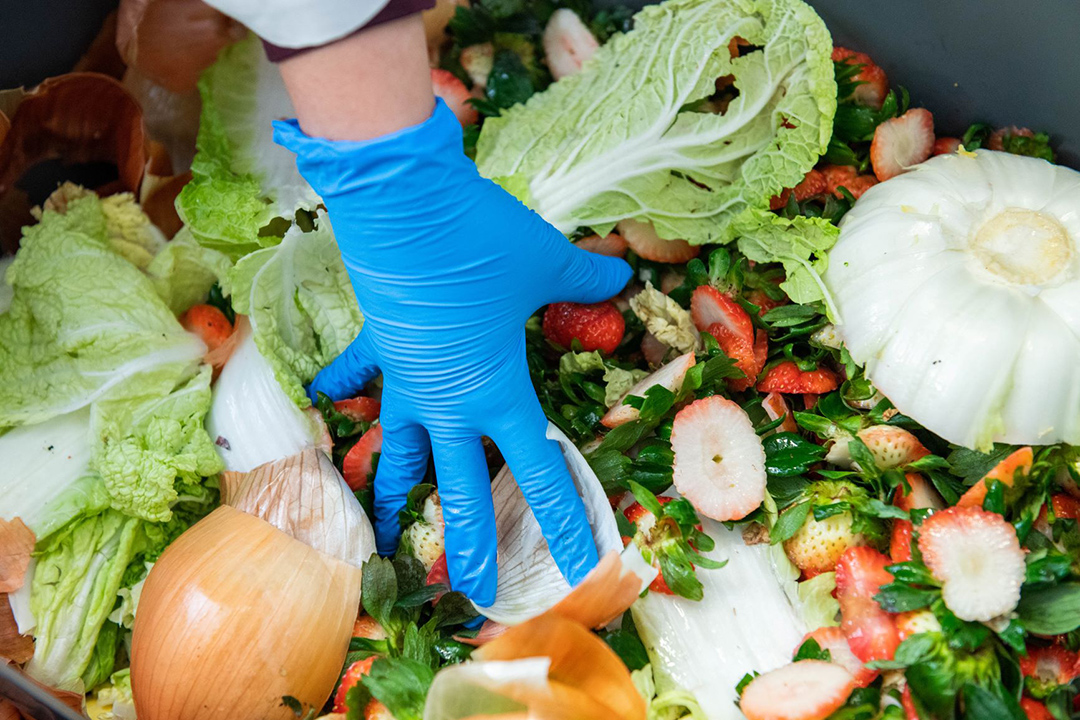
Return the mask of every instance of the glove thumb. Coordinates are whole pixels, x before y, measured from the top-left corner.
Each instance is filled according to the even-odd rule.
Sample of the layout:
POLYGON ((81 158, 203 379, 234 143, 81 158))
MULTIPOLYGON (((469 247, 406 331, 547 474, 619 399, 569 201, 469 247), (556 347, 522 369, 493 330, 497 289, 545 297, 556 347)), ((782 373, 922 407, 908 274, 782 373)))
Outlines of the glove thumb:
POLYGON ((566 253, 551 301, 567 301, 587 304, 599 302, 611 298, 623 290, 632 275, 632 271, 628 263, 621 258, 604 256, 576 247, 566 242, 566 253))

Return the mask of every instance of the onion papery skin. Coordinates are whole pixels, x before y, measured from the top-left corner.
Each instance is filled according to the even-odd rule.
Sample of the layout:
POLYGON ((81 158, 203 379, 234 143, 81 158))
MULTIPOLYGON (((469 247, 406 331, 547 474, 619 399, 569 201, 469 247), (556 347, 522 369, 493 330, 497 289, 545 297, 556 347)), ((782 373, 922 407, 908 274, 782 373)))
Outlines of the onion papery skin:
POLYGON ((311 707, 321 708, 332 691, 344 661, 360 601, 361 570, 320 552, 278 530, 265 521, 228 506, 221 506, 187 531, 165 550, 145 581, 132 641, 131 680, 137 716, 142 720, 288 720, 296 716, 281 700, 288 695, 311 707))
POLYGON ((901 412, 951 443, 984 450, 994 442, 1028 445, 1080 442, 1080 173, 1039 159, 981 150, 938 156, 868 191, 844 218, 823 279, 838 308, 837 331, 854 360, 865 367, 866 376, 901 412))

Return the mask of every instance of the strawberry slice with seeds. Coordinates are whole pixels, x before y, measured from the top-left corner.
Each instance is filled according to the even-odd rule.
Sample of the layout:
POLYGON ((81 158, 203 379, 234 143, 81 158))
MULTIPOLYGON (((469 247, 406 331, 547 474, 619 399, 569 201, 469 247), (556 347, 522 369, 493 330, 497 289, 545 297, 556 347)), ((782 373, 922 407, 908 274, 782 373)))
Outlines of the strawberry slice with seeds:
POLYGON ((913 559, 911 544, 913 536, 914 526, 909 520, 895 519, 891 528, 889 553, 893 563, 907 562, 913 559))
POLYGON ((874 549, 863 546, 854 546, 845 551, 836 566, 836 595, 840 605, 842 619, 841 627, 854 654, 864 662, 879 660, 891 660, 900 641, 893 617, 879 606, 874 597, 880 590, 881 586, 892 582, 894 576, 885 569, 892 562, 889 558, 874 549))
MULTIPOLYGON (((669 520, 658 523, 656 516, 639 503, 635 502, 622 511, 627 520, 635 526, 635 535, 631 538, 624 538, 624 543, 634 542, 642 552, 642 556, 659 571, 661 567, 658 555, 662 552, 664 543, 673 539, 673 534, 678 533, 678 526, 669 520)), ((669 586, 662 573, 658 571, 657 575, 647 588, 651 591, 672 596, 676 594, 669 586)), ((667 496, 657 496, 657 501, 663 506, 674 499, 667 496)))
POLYGON ((902 115, 884 122, 876 127, 870 150, 871 164, 878 180, 883 182, 905 172, 930 157, 935 139, 933 117, 929 111, 923 108, 912 108, 902 115))
MULTIPOLYGON (((916 473, 905 473, 905 480, 907 487, 901 485, 897 487, 894 496, 894 505, 903 510, 910 511, 916 509, 932 509, 939 510, 945 508, 945 502, 927 479, 923 475, 916 473)), ((929 453, 920 445, 924 454, 929 453)))
POLYGON ((1021 672, 1025 678, 1029 692, 1037 697, 1044 697, 1060 686, 1067 685, 1080 674, 1080 655, 1059 645, 1044 647, 1028 646, 1027 655, 1020 658, 1019 663, 1021 672))
POLYGON ((992 480, 996 480, 1010 487, 1013 485, 1017 472, 1024 476, 1030 473, 1033 463, 1033 451, 1031 447, 1024 447, 1015 451, 1005 458, 988 473, 965 492, 956 505, 963 507, 969 506, 981 508, 989 488, 988 483, 992 480))
POLYGON ((939 632, 942 628, 936 616, 930 610, 923 609, 899 613, 895 619, 896 625, 901 641, 912 635, 929 632, 939 632))
POLYGON ((381 406, 380 401, 370 397, 360 396, 334 402, 334 409, 355 422, 365 422, 370 423, 378 419, 381 406))
POLYGON ((674 452, 673 481, 680 494, 690 501, 699 512, 715 520, 724 521, 741 519, 758 507, 764 498, 766 482, 764 449, 749 418, 737 404, 720 396, 699 399, 680 410, 674 418, 671 434, 671 445, 674 452))
POLYGON ((625 238, 631 250, 644 259, 656 262, 671 263, 684 263, 698 256, 701 247, 691 245, 684 240, 678 239, 671 240, 660 238, 650 223, 628 219, 619 222, 617 226, 620 235, 625 238))
POLYGON ((850 673, 838 664, 817 660, 802 660, 776 669, 756 677, 744 688, 739 705, 742 712, 748 720, 823 720, 843 705, 857 684, 850 673))
POLYGON ((1028 720, 1054 720, 1054 716, 1052 715, 1044 704, 1028 697, 1022 697, 1019 702, 1021 708, 1024 712, 1028 720))
POLYGON ((711 327, 718 324, 722 326, 729 332, 744 339, 751 345, 754 341, 754 330, 751 318, 745 310, 729 296, 708 285, 700 285, 694 291, 691 298, 691 318, 697 330, 705 332, 711 327))
POLYGON ((1014 610, 1020 598, 1020 589, 1025 577, 1025 559, 1014 529, 1002 516, 976 507, 961 507, 957 506, 935 513, 925 520, 920 528, 918 546, 924 561, 936 579, 942 582, 942 592, 945 605, 962 620, 985 622, 1014 610))
POLYGON ((784 361, 769 369, 762 380, 757 385, 757 391, 765 393, 773 392, 786 393, 809 394, 819 395, 830 392, 839 386, 839 380, 835 373, 827 368, 821 367, 808 371, 801 371, 794 361, 784 361))
POLYGON ((827 192, 827 181, 823 174, 817 169, 811 169, 797 185, 792 189, 785 188, 780 195, 771 197, 770 208, 774 210, 778 210, 786 206, 792 192, 797 202, 803 202, 827 192))
POLYGON ((852 99, 858 104, 880 110, 887 95, 889 86, 886 74, 868 55, 838 46, 833 49, 832 58, 833 62, 845 62, 850 65, 858 65, 862 66, 853 79, 857 84, 852 93, 852 99))
POLYGON ((592 235, 578 240, 575 244, 577 247, 596 254, 612 257, 625 257, 628 247, 627 241, 621 236, 615 233, 611 233, 603 237, 596 235, 592 235))
POLYGON ((629 396, 644 397, 649 388, 658 385, 676 394, 680 391, 687 372, 696 362, 694 352, 690 352, 676 358, 641 380, 630 389, 617 404, 610 409, 601 419, 602 424, 610 429, 637 419, 640 415, 638 409, 624 403, 625 398, 629 396))
POLYGON ((342 475, 349 487, 355 492, 366 488, 369 483, 369 476, 373 473, 374 463, 374 455, 381 452, 382 436, 382 425, 374 425, 357 441, 344 457, 342 467, 342 475))
POLYGON ((753 385, 764 363, 758 364, 758 360, 754 345, 744 336, 731 332, 723 323, 715 323, 708 328, 708 333, 714 337, 724 354, 735 361, 736 367, 744 373, 744 378, 728 378, 726 382, 731 391, 742 392, 753 385))
POLYGON ((622 314, 612 302, 604 301, 599 303, 589 304, 581 304, 568 302, 554 303, 548 306, 543 316, 543 331, 546 338, 557 345, 568 349, 575 338, 580 342, 583 350, 587 352, 598 350, 606 354, 612 354, 622 340, 625 329, 625 322, 622 314))
POLYGON ((826 192, 839 199, 844 197, 840 191, 841 187, 845 188, 858 200, 868 189, 878 183, 878 179, 871 175, 859 175, 854 167, 848 166, 827 165, 822 168, 821 172, 826 181, 826 192))
POLYGON ((1080 500, 1066 494, 1054 494, 1051 499, 1051 504, 1055 517, 1063 519, 1080 519, 1080 500))
POLYGON ((479 122, 479 112, 469 101, 472 96, 462 81, 450 72, 444 69, 435 68, 431 70, 431 81, 435 96, 442 99, 458 119, 462 127, 479 122))
POLYGON ((836 663, 851 673, 858 687, 867 687, 879 675, 878 671, 866 667, 860 659, 853 653, 843 632, 840 627, 821 627, 807 634, 803 639, 799 647, 809 639, 814 639, 821 649, 830 651, 831 662, 836 663))
POLYGON ((379 657, 373 655, 353 663, 345 670, 334 698, 333 709, 334 713, 343 713, 347 712, 346 696, 351 689, 362 682, 362 677, 370 672, 372 666, 379 657))
POLYGON ((934 156, 946 154, 952 154, 958 151, 962 144, 960 138, 950 137, 938 137, 932 146, 931 155, 934 156))
POLYGON ((776 431, 779 432, 797 432, 798 427, 787 403, 781 394, 772 392, 763 398, 762 405, 768 417, 772 422, 782 417, 783 421, 776 431))

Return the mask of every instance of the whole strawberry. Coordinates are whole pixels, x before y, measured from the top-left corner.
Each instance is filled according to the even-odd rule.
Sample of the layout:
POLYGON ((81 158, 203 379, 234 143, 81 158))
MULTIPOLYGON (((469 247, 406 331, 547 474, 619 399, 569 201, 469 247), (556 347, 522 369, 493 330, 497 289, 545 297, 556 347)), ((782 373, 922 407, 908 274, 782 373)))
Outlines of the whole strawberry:
POLYGON ((609 355, 617 348, 623 337, 625 326, 624 318, 615 305, 609 301, 586 305, 567 302, 550 304, 545 312, 543 320, 543 333, 548 340, 562 347, 569 348, 573 340, 578 340, 585 352, 598 350, 609 355))
MULTIPOLYGON (((844 551, 853 546, 865 544, 866 539, 856 524, 852 511, 862 507, 870 500, 866 491, 850 482, 841 481, 820 481, 812 485, 807 491, 807 501, 816 507, 828 507, 840 502, 847 503, 852 510, 845 510, 817 520, 811 512, 800 528, 783 545, 790 560, 801 570, 811 576, 824 572, 832 571, 844 551)), ((864 517, 861 525, 880 533, 877 521, 864 517)))

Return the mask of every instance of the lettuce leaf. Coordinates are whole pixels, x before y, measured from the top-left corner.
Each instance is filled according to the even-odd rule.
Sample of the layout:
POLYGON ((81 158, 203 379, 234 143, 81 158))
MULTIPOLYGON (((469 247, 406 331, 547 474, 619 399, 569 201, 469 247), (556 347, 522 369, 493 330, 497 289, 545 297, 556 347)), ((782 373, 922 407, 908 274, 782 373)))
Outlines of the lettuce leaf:
POLYGON ((200 245, 194 240, 189 228, 184 227, 150 263, 146 270, 158 294, 174 314, 179 315, 194 305, 205 301, 213 284, 225 278, 232 265, 228 255, 200 245))
POLYGON ((268 61, 257 37, 251 36, 223 50, 216 63, 205 72, 199 84, 203 106, 197 143, 197 153, 192 164, 192 181, 186 185, 177 200, 178 214, 200 243, 228 254, 234 259, 253 251, 276 243, 281 236, 270 233, 260 236, 259 231, 276 217, 292 218, 297 209, 313 209, 322 201, 297 171, 294 154, 273 142, 271 121, 296 115, 277 68, 268 61))
POLYGON ((234 310, 249 317, 258 350, 274 370, 275 376, 290 398, 300 407, 311 405, 303 387, 356 337, 362 324, 362 315, 325 213, 319 213, 314 231, 305 233, 293 224, 279 245, 254 252, 240 259, 228 276, 234 310))
POLYGON ((0 317, 0 427, 39 422, 83 408, 96 400, 167 393, 192 372, 205 349, 201 341, 184 330, 143 273, 113 250, 108 238, 102 202, 95 195, 74 200, 65 214, 46 212, 39 224, 27 228, 19 251, 6 276, 15 293, 9 311, 0 317))
POLYGON ((496 180, 566 234, 584 225, 603 235, 625 217, 651 222, 662 238, 681 238, 695 244, 731 241, 731 221, 747 208, 767 208, 770 197, 797 183, 827 147, 836 105, 830 36, 822 20, 802 0, 670 0, 637 13, 632 32, 614 37, 578 72, 485 124, 478 145, 477 163, 482 174, 496 180), (715 92, 716 79, 731 75, 738 94, 722 113, 708 112, 699 104, 715 92), (747 53, 733 59, 727 47, 736 36, 752 44, 747 53))

